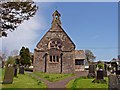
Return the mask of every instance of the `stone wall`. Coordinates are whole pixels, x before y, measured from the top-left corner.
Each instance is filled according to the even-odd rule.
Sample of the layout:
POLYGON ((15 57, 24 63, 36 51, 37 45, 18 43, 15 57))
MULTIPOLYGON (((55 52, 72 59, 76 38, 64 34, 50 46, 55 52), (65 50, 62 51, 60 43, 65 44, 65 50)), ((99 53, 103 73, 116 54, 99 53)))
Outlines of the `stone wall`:
MULTIPOLYGON (((60 52, 63 54, 62 57, 62 73, 74 73, 75 69, 75 64, 73 59, 74 55, 72 52, 60 52)), ((45 53, 47 53, 49 52, 40 52, 35 50, 34 59, 34 71, 45 72, 45 61, 43 57, 44 57, 45 53)), ((61 59, 59 56, 59 62, 50 62, 49 54, 48 54, 46 60, 47 64, 46 62, 46 72, 51 73, 61 73, 61 59)))
POLYGON ((63 52, 63 65, 62 63, 63 67, 62 65, 63 69, 63 72, 61 73, 74 73, 75 71, 75 64, 74 59, 73 61, 74 56, 73 52, 63 52))
POLYGON ((44 72, 45 70, 45 63, 43 59, 43 57, 45 54, 45 52, 41 52, 34 50, 34 63, 33 64, 34 68, 33 72, 34 71, 44 72))

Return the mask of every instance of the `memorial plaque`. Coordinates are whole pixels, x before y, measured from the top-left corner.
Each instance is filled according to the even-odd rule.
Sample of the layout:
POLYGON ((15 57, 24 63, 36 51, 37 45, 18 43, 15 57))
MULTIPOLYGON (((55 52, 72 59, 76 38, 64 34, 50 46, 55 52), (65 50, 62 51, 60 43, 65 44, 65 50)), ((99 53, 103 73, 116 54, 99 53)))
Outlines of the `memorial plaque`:
POLYGON ((13 80, 14 70, 13 66, 8 66, 10 67, 6 67, 5 72, 3 83, 4 84, 12 84, 13 80))

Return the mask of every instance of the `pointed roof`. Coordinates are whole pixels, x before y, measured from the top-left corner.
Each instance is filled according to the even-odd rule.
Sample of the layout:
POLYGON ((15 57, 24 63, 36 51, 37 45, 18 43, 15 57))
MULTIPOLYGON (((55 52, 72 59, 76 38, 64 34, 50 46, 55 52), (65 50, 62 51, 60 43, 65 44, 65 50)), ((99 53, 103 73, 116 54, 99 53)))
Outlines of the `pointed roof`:
POLYGON ((59 16, 60 18, 61 14, 56 10, 55 11, 52 15, 53 16, 59 16))
POLYGON ((53 18, 51 27, 48 31, 43 37, 37 45, 38 47, 39 44, 46 35, 50 32, 57 32, 55 33, 59 32, 63 32, 71 42, 75 48, 75 45, 71 39, 63 29, 61 25, 60 17, 61 15, 56 9, 55 12, 52 14, 53 18))

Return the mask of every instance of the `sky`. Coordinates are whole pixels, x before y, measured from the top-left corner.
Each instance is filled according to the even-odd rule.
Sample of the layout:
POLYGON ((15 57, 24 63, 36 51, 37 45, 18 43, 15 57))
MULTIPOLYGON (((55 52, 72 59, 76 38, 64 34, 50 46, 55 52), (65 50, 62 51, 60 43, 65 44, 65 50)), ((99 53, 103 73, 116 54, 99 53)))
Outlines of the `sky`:
POLYGON ((88 49, 91 50, 96 57, 96 60, 102 60, 109 61, 113 58, 117 58, 118 52, 118 3, 116 2, 48 2, 50 3, 46 2, 42 3, 43 2, 36 2, 36 3, 39 7, 39 8, 35 16, 36 17, 31 18, 30 20, 26 21, 18 27, 16 31, 8 33, 8 37, 6 38, 2 38, 2 44, 0 44, 2 48, 3 51, 6 50, 10 52, 15 49, 20 50, 22 46, 24 46, 30 48, 30 51, 33 52, 36 45, 48 30, 50 29, 52 20, 52 15, 55 10, 57 10, 60 12, 61 16, 61 18, 62 26, 64 30, 69 36, 75 44, 76 46, 76 50, 84 50, 88 49))

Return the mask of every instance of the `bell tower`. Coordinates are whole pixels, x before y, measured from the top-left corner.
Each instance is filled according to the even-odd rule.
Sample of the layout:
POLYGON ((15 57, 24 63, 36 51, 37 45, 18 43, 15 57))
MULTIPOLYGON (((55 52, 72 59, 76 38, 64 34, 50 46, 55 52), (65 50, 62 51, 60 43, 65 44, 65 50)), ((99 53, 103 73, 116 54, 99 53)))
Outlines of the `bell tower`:
POLYGON ((60 19, 61 15, 57 10, 52 14, 53 18, 52 23, 52 27, 60 25, 61 27, 61 23, 60 19))

